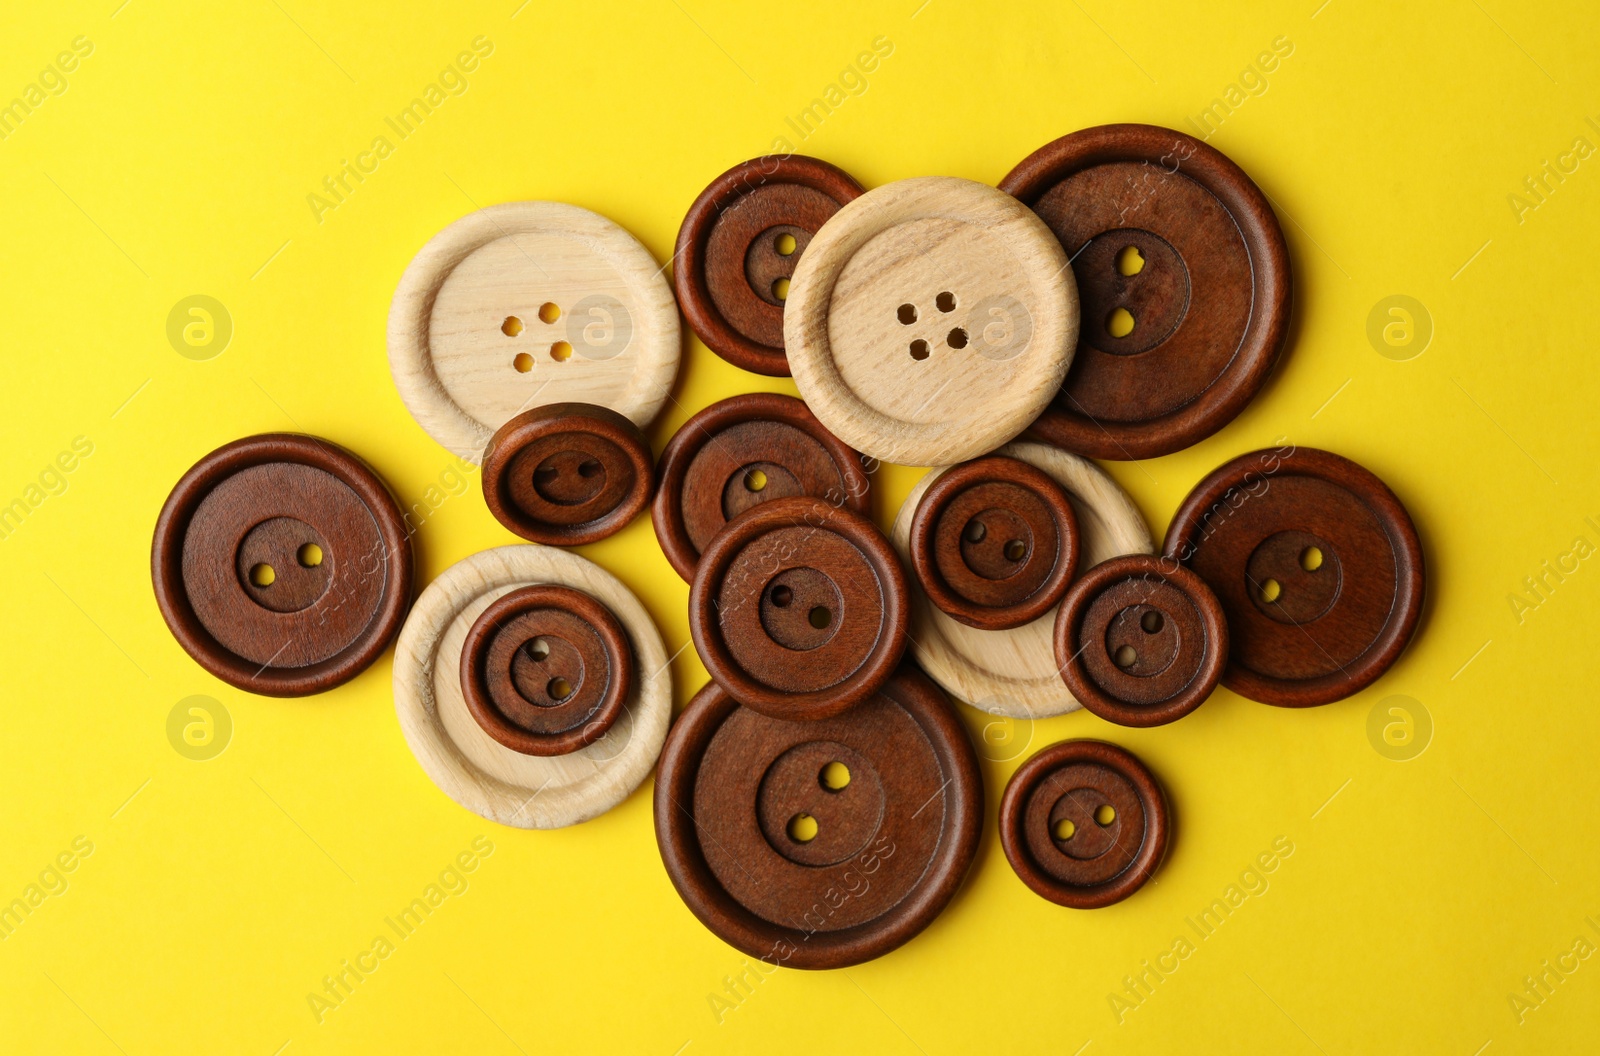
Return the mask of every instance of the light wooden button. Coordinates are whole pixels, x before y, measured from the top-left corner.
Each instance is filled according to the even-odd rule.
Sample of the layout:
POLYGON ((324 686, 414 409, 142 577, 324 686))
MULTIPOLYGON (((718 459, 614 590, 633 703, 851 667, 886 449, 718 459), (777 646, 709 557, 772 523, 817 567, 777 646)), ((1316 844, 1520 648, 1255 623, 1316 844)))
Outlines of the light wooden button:
POLYGON ((404 737, 425 772, 453 800, 487 819, 519 828, 558 828, 588 820, 616 806, 637 788, 653 767, 663 745, 671 711, 671 679, 663 640, 640 602, 620 581, 595 564, 569 551, 537 545, 512 545, 480 552, 452 566, 425 589, 413 608, 398 641, 394 665, 395 705, 404 737), (627 636, 633 668, 621 713, 598 740, 569 753, 551 756, 524 754, 497 742, 473 717, 461 691, 461 655, 470 631, 486 609, 506 594, 534 585, 552 585, 579 590, 609 610, 627 636))
POLYGON ((1078 338, 1078 305, 1072 271, 1061 245, 1037 216, 1013 198, 981 183, 946 177, 921 177, 884 185, 849 203, 821 228, 794 272, 785 306, 784 335, 791 370, 802 395, 819 420, 850 447, 882 460, 913 465, 948 465, 987 453, 1016 436, 1044 410, 1066 375, 1078 338))
POLYGON ((648 250, 619 225, 591 211, 557 202, 520 202, 491 206, 456 221, 432 238, 405 269, 392 303, 388 326, 389 358, 396 385, 408 409, 429 434, 460 457, 477 462, 495 430, 520 411, 555 403, 582 402, 608 407, 643 427, 655 418, 676 377, 681 351, 679 317, 669 284, 648 250))
MULTIPOLYGON (((910 650, 921 667, 950 694, 991 714, 1021 718, 1041 718, 1065 713, 1081 706, 1064 685, 1054 653, 1053 633, 1059 602, 1027 624, 1004 630, 984 630, 961 623, 935 607, 913 579, 910 650)), ((1032 465, 1052 477, 1068 495, 1080 529, 1078 568, 1087 569, 1119 554, 1154 552, 1154 545, 1147 525, 1127 494, 1093 462, 1054 447, 1031 442, 1013 442, 997 453, 1032 465)), ((929 472, 914 488, 896 516, 890 539, 904 561, 909 561, 911 522, 923 495, 946 470, 929 472)))

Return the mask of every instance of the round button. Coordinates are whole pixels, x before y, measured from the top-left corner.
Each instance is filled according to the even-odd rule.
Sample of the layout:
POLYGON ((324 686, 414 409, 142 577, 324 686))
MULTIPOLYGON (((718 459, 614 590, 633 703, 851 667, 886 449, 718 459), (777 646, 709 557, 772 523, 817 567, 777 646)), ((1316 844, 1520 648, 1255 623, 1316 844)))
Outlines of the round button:
POLYGON ((784 497, 812 496, 868 514, 870 485, 859 455, 823 428, 803 402, 785 395, 760 393, 735 396, 708 407, 689 419, 670 440, 660 459, 661 484, 651 511, 659 542, 670 563, 686 581, 692 579, 702 551, 728 520, 759 504, 784 497))
POLYGON ((1202 579, 1170 560, 1143 554, 1114 558, 1092 568, 1071 587, 1058 613, 1054 633, 1055 652, 1063 679, 1074 696, 1092 713, 1122 726, 1145 727, 1170 723, 1196 709, 1210 694, 1221 677, 1228 655, 1228 629, 1220 603, 1202 579))
POLYGON ((1079 537, 1076 515, 1064 490, 1051 476, 1029 463, 1005 456, 990 456, 959 465, 940 475, 922 496, 911 523, 909 547, 914 574, 932 602, 952 618, 969 626, 995 631, 1020 626, 1048 613, 1062 598, 1078 565, 1079 537))
POLYGON ((689 604, 690 631, 699 654, 712 678, 738 701, 775 718, 812 719, 834 715, 869 697, 891 676, 905 651, 908 604, 906 579, 889 543, 864 516, 817 498, 795 497, 764 503, 731 520, 706 548, 692 583, 689 604))
POLYGON ((152 578, 158 606, 178 643, 206 670, 237 688, 270 696, 298 696, 324 691, 352 679, 376 659, 401 627, 411 595, 413 559, 403 515, 382 481, 353 454, 327 441, 306 435, 264 434, 232 442, 204 457, 178 481, 158 517, 152 548, 152 578))
POLYGON ((1319 449, 1287 447, 1242 455, 1209 474, 1185 497, 1168 529, 1164 553, 1202 577, 1220 600, 1230 632, 1230 661, 1221 681, 1232 690, 1259 702, 1288 707, 1316 706, 1342 699, 1372 684, 1399 658, 1417 627, 1424 596, 1424 560, 1416 529, 1398 498, 1376 476, 1348 459, 1319 449))
POLYGON ((1059 742, 1036 753, 1011 777, 1001 799, 999 822, 1002 849, 1019 878, 1038 895, 1060 905, 1082 909, 1100 908, 1122 900, 1140 888, 1156 871, 1166 850, 1170 824, 1163 792, 1151 772, 1132 754, 1118 746, 1091 740, 1059 742))
POLYGON ((547 756, 564 755, 597 741, 616 722, 633 683, 633 657, 624 629, 611 612, 587 594, 568 587, 544 585, 521 588, 496 599, 469 628, 461 655, 461 689, 468 710, 481 727, 500 744, 523 754, 547 756))
POLYGON ((911 939, 934 919, 954 895, 977 851, 984 789, 973 749, 950 704, 932 684, 908 666, 861 705, 842 715, 811 722, 780 720, 739 706, 715 683, 700 692, 673 726, 662 754, 655 794, 656 835, 665 867, 684 902, 708 929, 731 945, 770 964, 811 969, 846 967, 882 955, 911 939))
POLYGON ((722 358, 748 371, 773 376, 788 376, 790 371, 784 349, 783 316, 789 281, 811 238, 841 207, 864 192, 859 183, 838 168, 814 158, 791 154, 765 156, 745 162, 720 175, 692 204, 679 231, 675 253, 674 284, 683 313, 702 340, 722 358))
POLYGON ((648 504, 655 481, 650 449, 642 432, 630 420, 602 406, 566 403, 535 408, 514 416, 495 432, 483 456, 482 486, 489 509, 504 526, 524 539, 554 545, 577 545, 601 540, 624 527, 648 504))
POLYGON ((1082 308, 1082 323, 1072 369, 1054 402, 1031 428, 1042 439, 1093 457, 1123 460, 1157 457, 1190 445, 1214 433, 1234 418, 1262 386, 1284 344, 1290 311, 1290 265, 1284 237, 1266 198, 1244 172, 1217 150, 1185 134, 1153 126, 1124 124, 1089 128, 1049 143, 1020 163, 999 185, 1042 216, 1073 260, 1082 308))
POLYGON ((783 318, 788 356, 798 390, 823 424, 853 448, 885 461, 911 465, 948 465, 986 454, 1021 432, 1045 408, 1065 376, 1077 340, 1078 312, 1072 267, 1055 236, 1031 211, 992 187, 953 177, 905 179, 874 189, 847 205, 819 231, 794 274, 783 318))
POLYGON ((568 204, 536 201, 494 205, 460 219, 434 236, 408 265, 396 291, 387 323, 391 374, 410 413, 435 440, 464 459, 477 462, 496 429, 527 408, 575 401, 608 407, 642 427, 654 419, 675 381, 681 352, 678 314, 670 287, 649 251, 624 229, 598 214, 568 204))

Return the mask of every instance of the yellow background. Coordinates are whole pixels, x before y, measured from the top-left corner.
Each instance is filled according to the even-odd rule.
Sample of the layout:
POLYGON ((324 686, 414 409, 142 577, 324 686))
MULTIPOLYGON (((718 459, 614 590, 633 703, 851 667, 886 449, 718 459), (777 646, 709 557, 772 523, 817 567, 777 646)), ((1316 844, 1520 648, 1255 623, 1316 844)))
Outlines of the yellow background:
MULTIPOLYGON (((302 0, 227 3, 15 4, 0 42, 0 103, 21 91, 80 34, 94 50, 0 145, 0 312, 6 413, 0 417, 0 502, 19 497, 79 435, 94 449, 0 546, 5 749, 0 774, 0 902, 17 897, 81 834, 95 849, 0 946, 0 1047, 9 1052, 243 1053, 386 1052, 1063 1052, 1587 1052, 1600 1026, 1600 960, 1585 960, 1520 1022, 1508 998, 1600 921, 1597 560, 1583 559, 1519 619, 1508 598, 1583 537, 1600 545, 1594 254, 1600 223, 1600 156, 1588 158, 1520 219, 1508 197, 1580 137, 1600 145, 1596 8, 1580 3, 1257 3, 1210 15, 1189 4, 1050 3, 1012 12, 942 0, 781 6, 654 0, 634 4, 378 4, 335 15, 302 0), (905 176, 945 173, 993 183, 1046 140, 1084 126, 1127 119, 1184 128, 1281 36, 1294 50, 1210 137, 1273 197, 1294 258, 1295 320, 1286 354, 1255 403, 1213 438, 1169 458, 1107 467, 1136 500, 1158 537, 1188 487, 1224 459, 1284 438, 1354 457, 1399 493, 1418 523, 1428 559, 1428 606, 1415 643, 1383 680, 1357 697, 1305 713, 1274 709, 1223 692, 1170 728, 1123 731, 1084 713, 986 732, 988 825, 968 882, 936 924, 900 951, 844 972, 766 976, 719 1016, 711 999, 746 960, 703 929, 677 899, 656 855, 648 785, 607 816, 563 832, 521 832, 479 820, 434 788, 406 749, 392 709, 389 656, 340 690, 300 701, 250 697, 209 677, 178 648, 157 614, 147 573, 151 527, 169 487, 204 452, 250 432, 291 429, 327 436, 368 458, 410 506, 456 464, 407 415, 388 376, 383 329, 392 289, 411 255, 437 230, 480 205, 535 197, 569 201, 614 217, 665 262, 686 206, 713 176, 784 137, 874 186, 905 176), (1114 908, 1075 913, 1032 896, 1009 870, 992 832, 1002 783, 1031 749, 1083 735, 1133 748, 1164 780, 1177 814, 1177 839, 1156 883, 1114 908), (319 1025, 305 998, 482 834, 495 848, 453 897, 319 1025), (481 34, 493 55, 351 195, 318 223, 306 199, 481 34), (1383 357, 1366 338, 1368 312, 1392 293, 1418 298, 1434 321, 1432 344, 1407 362, 1383 357), (197 292, 222 301, 236 329, 223 355, 193 362, 167 343, 168 311, 197 292), (167 739, 167 714, 192 693, 217 698, 234 723, 227 750, 205 762, 182 757, 167 739), (1409 762, 1383 756, 1368 737, 1368 713, 1395 694, 1432 716, 1432 743, 1409 762), (1201 941, 1185 926, 1281 835, 1295 850, 1214 935, 1201 941), (881 35, 893 54, 803 143, 786 125, 881 35), (1107 996, 1186 933, 1196 952, 1119 1023, 1107 996)), ((642 596, 673 650, 687 642, 686 595, 644 519, 585 552, 642 596)), ((429 517, 416 538, 420 585, 466 554, 514 540, 483 507, 475 479, 429 517)), ((650 435, 657 449, 688 414, 725 395, 791 385, 740 373, 691 340, 677 390, 650 435)), ((873 512, 885 527, 921 471, 889 467, 877 478, 873 512)), ((679 707, 706 677, 691 647, 672 664, 679 707)))

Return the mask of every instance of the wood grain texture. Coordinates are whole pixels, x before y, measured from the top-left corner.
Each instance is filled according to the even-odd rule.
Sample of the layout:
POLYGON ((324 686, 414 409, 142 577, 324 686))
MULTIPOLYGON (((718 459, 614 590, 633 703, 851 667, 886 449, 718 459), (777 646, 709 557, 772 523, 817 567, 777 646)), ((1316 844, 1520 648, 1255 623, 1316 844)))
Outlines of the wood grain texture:
POLYGON ((521 828, 558 828, 591 819, 621 802, 645 779, 661 750, 671 713, 671 675, 662 638, 638 599, 613 575, 570 551, 521 543, 479 552, 450 567, 425 589, 414 606, 397 643, 394 671, 395 704, 402 731, 421 767, 442 791, 467 809, 496 822, 521 828), (635 663, 633 682, 623 713, 600 740, 569 754, 547 757, 520 754, 494 741, 471 717, 461 691, 460 662, 467 631, 492 602, 516 589, 538 584, 557 584, 583 591, 608 608, 627 632, 635 663))
MULTIPOLYGON (((1030 623, 1002 631, 981 630, 959 623, 933 606, 919 587, 912 585, 911 652, 924 670, 950 694, 986 712, 1018 718, 1045 718, 1079 708, 1059 675, 1053 644, 1054 607, 1030 623)), ((1142 517, 1125 492, 1093 462, 1050 446, 1029 442, 1013 442, 997 453, 1032 464, 1050 475, 1071 498, 1081 533, 1081 569, 1122 553, 1150 553, 1155 547, 1142 517)), ((918 482, 896 516, 890 539, 903 558, 908 560, 910 524, 919 500, 941 471, 936 469, 918 482)))
POLYGON ((818 233, 794 273, 783 318, 790 367, 802 395, 824 426, 852 447, 877 459, 911 465, 948 465, 985 454, 1019 434, 1045 408, 1065 377, 1078 336, 1078 307, 1072 268, 1055 237, 1038 217, 1011 197, 981 183, 946 177, 924 177, 898 181, 870 191, 841 209, 818 233))
POLYGON ((671 289, 648 250, 619 225, 593 212, 563 203, 534 201, 494 205, 462 218, 435 235, 407 266, 396 291, 388 319, 389 360, 395 383, 409 411, 429 434, 459 457, 477 463, 495 430, 522 410, 551 403, 580 402, 609 407, 643 428, 656 417, 676 378, 681 352, 679 320, 671 289))

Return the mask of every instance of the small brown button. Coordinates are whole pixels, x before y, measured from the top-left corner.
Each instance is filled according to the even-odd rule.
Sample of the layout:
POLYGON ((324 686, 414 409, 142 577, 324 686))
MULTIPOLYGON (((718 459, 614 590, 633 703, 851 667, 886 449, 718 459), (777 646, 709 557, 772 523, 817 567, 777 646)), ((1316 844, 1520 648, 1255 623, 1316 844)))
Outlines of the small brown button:
POLYGON ((549 756, 569 754, 601 738, 620 716, 632 684, 633 657, 626 633, 614 615, 591 596, 570 587, 539 585, 517 589, 497 599, 481 614, 468 631, 461 655, 461 688, 467 708, 479 725, 500 744, 523 754, 549 756))
POLYGON ((1059 742, 1036 753, 1011 777, 1001 799, 999 822, 1002 849, 1020 879, 1038 895, 1060 905, 1081 909, 1100 908, 1122 900, 1140 888, 1156 872, 1167 847, 1169 820, 1163 792, 1151 772, 1130 752, 1108 743, 1089 740, 1059 742))
POLYGON ((514 416, 495 432, 484 454, 482 480, 486 502, 494 516, 511 531, 528 540, 555 545, 578 545, 602 539, 625 527, 649 502, 655 481, 649 443, 635 424, 610 409, 583 403, 564 403, 534 408, 514 416))
POLYGON ((845 967, 875 958, 905 943, 932 922, 952 898, 976 853, 983 809, 983 786, 974 751, 949 701, 928 680, 908 665, 868 700, 843 715, 812 722, 785 721, 740 707, 715 683, 702 690, 673 725, 661 757, 655 794, 655 831, 666 871, 686 904, 708 929, 737 949, 774 965, 812 969, 845 967))
POLYGON ((1077 567, 1079 548, 1078 522, 1066 493, 1050 476, 1030 464, 1005 456, 991 456, 958 465, 938 477, 918 504, 910 527, 910 555, 915 575, 936 607, 963 624, 988 631, 1018 627, 1044 615, 1062 598, 1077 567))
POLYGON ((1075 698, 1097 716, 1123 726, 1146 727, 1172 722, 1197 708, 1216 687, 1228 659, 1228 632, 1221 605, 1202 579, 1170 560, 1144 554, 1116 557, 1093 567, 1071 586, 1056 618, 1054 637, 1055 652, 1063 679, 1075 698))
POLYGON ((1043 217, 1071 257, 1081 300, 1082 324, 1071 370, 1054 402, 1031 428, 1035 435, 1071 450, 1098 458, 1127 460, 1159 456, 1181 449, 1215 432, 1234 418, 1262 386, 1285 341, 1290 307, 1290 266, 1285 240, 1267 199, 1245 173, 1217 150, 1186 134, 1153 126, 1124 124, 1089 128, 1049 143, 1020 163, 999 185, 1043 217))
POLYGON ((660 459, 660 486, 651 511, 658 539, 667 558, 686 581, 692 579, 702 551, 731 518, 760 503, 793 496, 815 496, 864 514, 868 513, 870 484, 858 454, 824 429, 802 401, 786 395, 760 393, 735 396, 708 407, 689 419, 670 440, 660 459))
POLYGON ((158 606, 177 641, 206 670, 239 689, 271 696, 296 696, 319 692, 349 681, 377 659, 399 629, 411 600, 413 558, 402 513, 382 481, 353 454, 325 440, 296 434, 264 434, 231 442, 201 459, 176 484, 157 520, 152 549, 152 578, 158 606))
POLYGON ((1399 499, 1373 474, 1346 458, 1316 449, 1287 447, 1242 455, 1209 474, 1185 497, 1168 529, 1163 551, 1206 581, 1221 602, 1230 631, 1230 661, 1221 681, 1232 690, 1259 702, 1286 707, 1316 706, 1342 699, 1372 684, 1399 658, 1417 627, 1424 599, 1424 560, 1416 529, 1399 499))
POLYGON ((739 164, 716 179, 692 204, 680 228, 675 253, 674 285, 680 307, 693 329, 712 350, 727 361, 752 372, 774 376, 790 375, 784 348, 783 311, 789 280, 810 239, 842 206, 865 192, 859 183, 834 165, 804 155, 768 155, 739 164))
POLYGON ((888 541, 864 516, 813 497, 794 497, 764 503, 731 520, 705 550, 691 586, 689 613, 691 635, 710 676, 738 701, 776 718, 815 719, 834 715, 869 697, 892 675, 905 649, 909 601, 905 576, 888 541))

